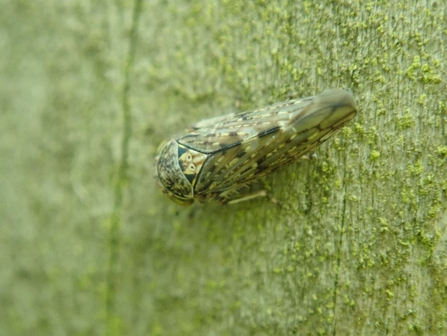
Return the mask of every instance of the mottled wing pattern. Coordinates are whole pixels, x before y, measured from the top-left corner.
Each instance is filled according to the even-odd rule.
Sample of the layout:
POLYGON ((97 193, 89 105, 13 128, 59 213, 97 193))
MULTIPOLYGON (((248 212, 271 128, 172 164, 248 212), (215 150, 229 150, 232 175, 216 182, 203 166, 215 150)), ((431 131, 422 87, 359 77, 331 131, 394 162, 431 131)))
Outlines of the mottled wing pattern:
POLYGON ((281 127, 287 125, 292 117, 292 113, 302 109, 311 103, 313 97, 289 101, 272 105, 264 108, 237 114, 231 114, 202 121, 192 126, 190 132, 176 141, 188 147, 206 154, 212 154, 219 151, 223 151, 229 148, 239 145, 245 141, 259 137, 259 135, 266 135, 277 130, 281 127))
POLYGON ((205 163, 194 187, 196 195, 227 193, 240 188, 253 180, 261 177, 294 160, 326 140, 353 118, 356 112, 355 105, 351 94, 344 90, 332 90, 328 94, 280 103, 261 109, 222 118, 213 122, 200 123, 193 126, 192 132, 179 139, 179 143, 198 151, 211 154, 205 163))

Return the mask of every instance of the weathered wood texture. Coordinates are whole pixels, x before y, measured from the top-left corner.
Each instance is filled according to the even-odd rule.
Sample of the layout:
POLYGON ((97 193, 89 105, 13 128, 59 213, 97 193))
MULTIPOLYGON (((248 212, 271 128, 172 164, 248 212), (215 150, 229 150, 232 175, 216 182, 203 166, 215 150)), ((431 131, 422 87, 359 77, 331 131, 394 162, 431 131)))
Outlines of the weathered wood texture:
POLYGON ((441 1, 253 1, 128 1, 102 2, 87 0, 57 1, 3 0, 0 13, 0 221, 0 335, 15 335, 441 335, 447 334, 447 89, 447 10, 441 1), (290 97, 310 96, 332 87, 350 87, 357 99, 360 114, 342 131, 315 152, 318 157, 298 162, 265 179, 265 184, 275 201, 260 199, 232 206, 196 204, 186 209, 173 204, 159 192, 153 179, 153 159, 160 143, 199 119, 258 107, 290 97))

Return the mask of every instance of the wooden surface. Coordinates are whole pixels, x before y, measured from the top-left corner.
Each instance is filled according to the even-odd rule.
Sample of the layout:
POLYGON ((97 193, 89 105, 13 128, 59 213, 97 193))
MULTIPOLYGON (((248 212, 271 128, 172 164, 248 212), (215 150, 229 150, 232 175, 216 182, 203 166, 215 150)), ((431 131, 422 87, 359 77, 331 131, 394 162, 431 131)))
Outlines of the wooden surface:
POLYGON ((447 95, 447 11, 440 1, 377 2, 345 1, 300 2, 288 1, 129 1, 101 2, 85 0, 35 2, 20 0, 4 0, 0 14, 0 222, 0 335, 447 335, 447 95), (333 87, 350 87, 358 101, 359 115, 347 127, 315 152, 316 158, 300 161, 264 179, 271 197, 230 206, 196 204, 187 208, 176 206, 160 193, 153 179, 153 161, 160 143, 201 119, 263 106, 292 97, 308 96, 333 87))

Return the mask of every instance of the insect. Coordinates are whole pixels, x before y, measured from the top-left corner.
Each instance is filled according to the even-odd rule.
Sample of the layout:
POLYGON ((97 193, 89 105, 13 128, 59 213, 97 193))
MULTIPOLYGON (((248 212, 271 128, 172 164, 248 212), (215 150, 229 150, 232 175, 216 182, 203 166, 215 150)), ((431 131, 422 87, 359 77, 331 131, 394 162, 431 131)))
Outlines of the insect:
POLYGON ((338 131, 355 116, 357 109, 351 90, 332 89, 315 96, 278 103, 260 109, 203 120, 191 126, 188 133, 170 140, 162 146, 156 160, 156 178, 161 189, 174 201, 182 205, 190 205, 197 199, 202 202, 212 199, 224 203, 233 203, 266 194, 262 193, 247 195, 242 191, 254 181, 297 159, 310 150, 320 145, 338 131))

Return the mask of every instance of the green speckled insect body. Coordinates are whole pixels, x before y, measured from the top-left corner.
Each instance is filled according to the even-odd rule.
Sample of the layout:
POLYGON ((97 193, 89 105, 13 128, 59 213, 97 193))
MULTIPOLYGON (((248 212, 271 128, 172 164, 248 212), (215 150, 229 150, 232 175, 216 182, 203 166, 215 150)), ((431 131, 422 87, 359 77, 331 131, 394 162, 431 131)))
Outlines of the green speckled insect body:
POLYGON ((183 205, 193 204, 195 198, 203 202, 213 198, 223 203, 232 203, 258 196, 258 194, 248 196, 240 191, 252 182, 297 159, 307 152, 321 144, 339 130, 355 116, 357 110, 354 98, 350 90, 332 89, 315 96, 274 104, 261 109, 204 120, 192 126, 187 134, 168 141, 161 149, 156 161, 156 178, 161 189, 174 201, 183 205))

